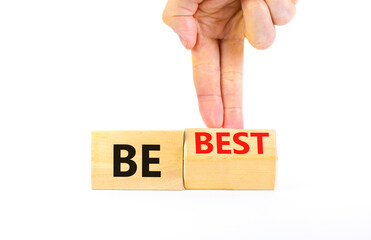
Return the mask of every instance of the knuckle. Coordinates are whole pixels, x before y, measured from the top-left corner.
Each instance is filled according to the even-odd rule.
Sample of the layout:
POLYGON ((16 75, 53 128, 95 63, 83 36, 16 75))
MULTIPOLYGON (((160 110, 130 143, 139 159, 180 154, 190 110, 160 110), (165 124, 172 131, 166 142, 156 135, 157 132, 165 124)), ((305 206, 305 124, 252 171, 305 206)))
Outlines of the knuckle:
POLYGON ((221 76, 223 80, 230 82, 238 82, 242 81, 243 75, 241 71, 235 70, 223 70, 221 76))
POLYGON ((209 72, 213 73, 218 72, 220 71, 220 67, 218 65, 211 63, 205 62, 207 63, 198 63, 193 65, 193 70, 196 71, 209 72))
POLYGON ((232 106, 224 107, 225 112, 226 111, 235 112, 241 112, 242 110, 242 106, 239 106, 236 105, 232 106))
POLYGON ((215 99, 219 100, 221 97, 221 95, 219 94, 214 93, 208 94, 199 94, 201 93, 197 94, 197 96, 200 101, 215 100, 215 99))

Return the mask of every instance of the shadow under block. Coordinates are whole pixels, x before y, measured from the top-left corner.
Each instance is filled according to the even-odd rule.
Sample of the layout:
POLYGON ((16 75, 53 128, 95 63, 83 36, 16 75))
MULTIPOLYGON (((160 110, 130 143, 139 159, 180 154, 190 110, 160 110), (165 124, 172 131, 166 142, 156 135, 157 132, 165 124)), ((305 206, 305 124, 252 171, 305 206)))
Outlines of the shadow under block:
POLYGON ((155 190, 183 190, 183 131, 94 131, 92 134, 92 174, 91 178, 92 182, 92 189, 132 189, 155 190))
POLYGON ((229 129, 186 129, 185 134, 184 179, 185 189, 214 189, 237 190, 273 190, 275 184, 276 162, 277 157, 276 155, 275 130, 251 130, 229 129))

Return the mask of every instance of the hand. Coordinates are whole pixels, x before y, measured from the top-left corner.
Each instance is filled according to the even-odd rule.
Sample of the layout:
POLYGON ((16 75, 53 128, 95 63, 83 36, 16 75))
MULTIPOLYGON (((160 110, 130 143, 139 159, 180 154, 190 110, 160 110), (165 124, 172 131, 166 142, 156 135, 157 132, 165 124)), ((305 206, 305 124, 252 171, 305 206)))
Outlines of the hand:
POLYGON ((218 128, 243 128, 242 99, 242 81, 244 37, 257 49, 266 49, 273 43, 275 36, 275 25, 284 25, 294 17, 296 0, 168 0, 163 16, 164 22, 168 25, 178 34, 181 41, 186 49, 192 49, 193 76, 201 115, 207 127, 218 128))

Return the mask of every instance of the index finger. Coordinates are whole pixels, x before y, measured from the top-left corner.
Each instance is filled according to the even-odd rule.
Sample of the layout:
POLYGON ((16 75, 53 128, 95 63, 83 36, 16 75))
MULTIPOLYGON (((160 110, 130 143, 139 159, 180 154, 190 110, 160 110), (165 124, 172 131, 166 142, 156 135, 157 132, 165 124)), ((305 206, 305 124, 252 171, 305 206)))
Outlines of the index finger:
POLYGON ((218 128, 222 127, 223 119, 223 106, 220 87, 220 57, 218 40, 209 38, 199 34, 197 38, 197 42, 195 46, 192 50, 193 76, 199 104, 199 109, 204 122, 209 128, 218 128))

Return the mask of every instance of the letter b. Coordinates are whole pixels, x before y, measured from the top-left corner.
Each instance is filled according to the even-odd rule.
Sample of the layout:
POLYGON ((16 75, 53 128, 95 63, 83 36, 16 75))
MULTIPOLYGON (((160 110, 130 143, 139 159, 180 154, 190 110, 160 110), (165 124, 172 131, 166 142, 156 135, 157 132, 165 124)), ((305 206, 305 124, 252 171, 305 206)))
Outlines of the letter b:
POLYGON ((135 162, 131 159, 135 156, 136 152, 135 148, 133 146, 124 144, 123 145, 115 144, 114 147, 114 177, 127 177, 131 176, 135 174, 137 170, 137 166, 135 162), (121 171, 121 163, 125 163, 129 165, 129 169, 125 172, 121 171), (121 155, 121 150, 125 150, 129 153, 126 157, 122 158, 121 155))
POLYGON ((199 154, 206 154, 211 153, 213 149, 213 145, 210 142, 212 138, 211 134, 206 132, 195 132, 195 141, 196 153, 199 154), (207 148, 204 150, 202 149, 201 145, 205 145, 207 148), (205 140, 201 140, 201 138, 202 136, 206 138, 205 140))

